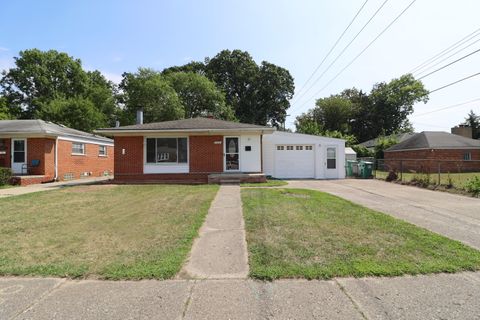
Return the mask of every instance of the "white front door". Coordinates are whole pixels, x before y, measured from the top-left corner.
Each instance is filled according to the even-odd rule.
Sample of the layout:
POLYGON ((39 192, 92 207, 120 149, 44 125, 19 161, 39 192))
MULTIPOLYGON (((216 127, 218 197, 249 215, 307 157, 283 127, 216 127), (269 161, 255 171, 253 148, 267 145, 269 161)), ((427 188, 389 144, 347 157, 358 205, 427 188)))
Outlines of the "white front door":
POLYGON ((26 139, 12 139, 12 165, 11 163, 13 173, 16 174, 20 174, 25 173, 27 172, 22 172, 22 169, 26 163, 27 159, 26 154, 27 150, 26 139))
POLYGON ((326 173, 326 178, 329 179, 334 179, 338 178, 338 163, 337 159, 338 157, 337 152, 337 148, 334 146, 327 146, 326 159, 326 163, 325 161, 326 167, 325 171, 326 173))
POLYGON ((224 155, 224 171, 240 171, 240 158, 239 149, 240 151, 239 144, 239 137, 225 137, 224 146, 225 146, 224 155))

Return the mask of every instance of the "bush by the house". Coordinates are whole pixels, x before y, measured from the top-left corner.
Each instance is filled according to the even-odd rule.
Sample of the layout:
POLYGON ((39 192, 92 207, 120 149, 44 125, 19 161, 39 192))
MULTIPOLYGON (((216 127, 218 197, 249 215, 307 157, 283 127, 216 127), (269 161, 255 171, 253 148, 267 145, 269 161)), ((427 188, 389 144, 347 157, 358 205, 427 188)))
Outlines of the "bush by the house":
POLYGON ((398 180, 398 175, 395 171, 391 170, 390 170, 387 177, 386 176, 386 181, 389 182, 395 181, 398 180))
POLYGON ((479 196, 480 194, 480 178, 479 176, 475 176, 471 178, 465 183, 465 190, 471 193, 475 196, 479 196))
POLYGON ((4 185, 8 184, 10 179, 12 176, 12 172, 10 168, 4 168, 0 167, 0 185, 4 185))

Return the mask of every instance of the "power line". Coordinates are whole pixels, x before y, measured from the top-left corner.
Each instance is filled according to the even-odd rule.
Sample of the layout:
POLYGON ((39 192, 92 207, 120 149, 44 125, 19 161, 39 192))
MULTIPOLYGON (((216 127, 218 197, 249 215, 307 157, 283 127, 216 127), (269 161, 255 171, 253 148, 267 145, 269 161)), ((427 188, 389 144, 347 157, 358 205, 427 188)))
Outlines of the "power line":
POLYGON ((464 47, 457 51, 445 58, 441 60, 420 72, 416 74, 417 77, 426 72, 427 72, 441 63, 456 55, 466 49, 472 46, 478 42, 480 41, 480 39, 477 40, 465 47, 464 47))
POLYGON ((463 81, 467 80, 476 76, 480 75, 480 72, 477 73, 472 75, 471 75, 453 82, 443 86, 430 91, 429 90, 429 94, 436 92, 456 84, 463 81))
POLYGON ((451 105, 443 107, 426 112, 415 115, 415 117, 423 116, 429 114, 434 113, 448 109, 449 109, 465 105, 478 101, 480 101, 480 98, 476 98, 469 101, 464 102, 451 105))
POLYGON ((420 80, 433 74, 450 66, 476 53, 480 52, 480 49, 478 49, 460 58, 445 65, 423 76, 417 79, 420 80))
POLYGON ((343 54, 351 45, 376 16, 389 0, 385 0, 381 5, 369 19, 363 26, 360 30, 352 39, 342 50, 336 57, 327 67, 317 79, 309 86, 307 90, 302 93, 298 98, 297 100, 300 99, 315 86, 315 85, 323 76, 343 54))
POLYGON ((300 106, 300 108, 304 106, 306 104, 313 98, 321 92, 327 87, 335 80, 348 68, 376 41, 398 20, 416 1, 417 0, 413 0, 401 13, 376 36, 363 50, 342 69, 324 86, 308 99, 300 106))
POLYGON ((301 87, 297 93, 297 95, 301 92, 313 77, 315 74, 323 64, 325 61, 330 55, 336 47, 340 41, 349 29, 358 16, 361 12, 369 0, 366 0, 357 12, 346 28, 344 30, 340 36, 336 41, 332 47, 320 63, 315 69, 304 84, 301 87))
POLYGON ((479 35, 480 29, 480 28, 474 31, 448 47, 432 57, 428 59, 408 72, 409 73, 416 73, 427 65, 432 63, 432 62, 437 60, 442 56, 449 53, 450 52, 458 47, 474 38, 479 35))

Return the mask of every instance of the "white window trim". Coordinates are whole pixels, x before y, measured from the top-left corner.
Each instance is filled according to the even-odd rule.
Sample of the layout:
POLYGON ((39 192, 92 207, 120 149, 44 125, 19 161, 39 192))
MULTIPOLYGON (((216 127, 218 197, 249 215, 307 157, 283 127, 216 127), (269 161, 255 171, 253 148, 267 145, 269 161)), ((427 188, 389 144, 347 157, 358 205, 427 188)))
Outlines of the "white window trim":
MULTIPOLYGON (((147 136, 149 137, 144 137, 143 147, 144 151, 144 166, 165 166, 163 167, 174 166, 178 167, 181 166, 187 166, 189 167, 190 156, 189 152, 190 148, 190 144, 189 137, 187 136, 147 136), (187 162, 183 162, 181 163, 177 162, 173 163, 174 162, 168 163, 159 163, 157 162, 153 163, 147 162, 147 139, 158 139, 160 138, 186 138, 187 140, 187 162)), ((178 148, 177 150, 177 161, 178 159, 178 148)))
POLYGON ((101 157, 108 157, 108 147, 105 145, 99 145, 99 151, 98 156, 101 157), (105 148, 105 154, 100 154, 100 151, 102 147, 105 148))
POLYGON ((224 172, 241 172, 242 170, 242 160, 241 151, 242 149, 241 136, 224 136, 223 139, 223 168, 224 172), (238 144, 238 154, 239 168, 236 170, 227 170, 226 167, 226 147, 227 149, 226 140, 228 138, 237 138, 238 144))
POLYGON ((86 143, 80 142, 73 142, 72 140, 72 151, 71 155, 80 156, 86 156, 86 143), (73 145, 75 144, 80 144, 83 146, 82 150, 83 148, 83 153, 73 152, 73 145))

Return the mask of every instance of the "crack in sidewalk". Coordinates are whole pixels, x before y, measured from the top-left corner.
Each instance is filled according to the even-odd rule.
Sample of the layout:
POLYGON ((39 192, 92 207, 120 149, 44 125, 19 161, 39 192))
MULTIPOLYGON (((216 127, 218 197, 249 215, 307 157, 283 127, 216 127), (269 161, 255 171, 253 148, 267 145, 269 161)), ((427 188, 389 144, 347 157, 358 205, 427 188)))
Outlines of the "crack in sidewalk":
POLYGON ((346 297, 350 300, 354 307, 364 320, 369 320, 365 313, 363 311, 360 306, 347 291, 345 287, 336 279, 333 279, 333 280, 337 285, 339 287, 340 291, 342 291, 346 297))

